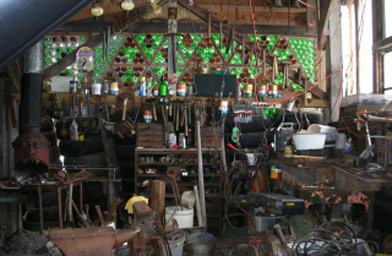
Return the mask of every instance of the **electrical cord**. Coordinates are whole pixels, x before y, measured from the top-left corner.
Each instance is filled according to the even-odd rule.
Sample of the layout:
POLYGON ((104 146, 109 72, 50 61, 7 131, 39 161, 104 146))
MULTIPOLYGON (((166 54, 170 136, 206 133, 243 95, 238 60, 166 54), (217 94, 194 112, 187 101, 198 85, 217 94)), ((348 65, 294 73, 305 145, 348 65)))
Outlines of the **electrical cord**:
POLYGON ((317 255, 358 255, 356 248, 357 239, 354 230, 348 225, 342 222, 327 222, 320 226, 320 229, 312 229, 307 231, 300 235, 296 241, 293 246, 296 255, 309 255, 309 252, 314 251, 321 253, 317 255), (337 234, 328 230, 326 230, 333 226, 343 226, 342 230, 347 232, 340 232, 337 234))

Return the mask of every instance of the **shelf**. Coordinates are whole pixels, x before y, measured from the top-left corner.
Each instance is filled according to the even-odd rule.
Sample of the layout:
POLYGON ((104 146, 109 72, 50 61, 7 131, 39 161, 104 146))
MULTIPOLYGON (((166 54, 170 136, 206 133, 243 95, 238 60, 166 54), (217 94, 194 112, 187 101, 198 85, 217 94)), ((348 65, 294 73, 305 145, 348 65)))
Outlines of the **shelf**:
MULTIPOLYGON (((135 153, 140 154, 159 154, 181 154, 192 153, 196 153, 198 152, 197 148, 176 149, 166 148, 142 148, 140 147, 135 149, 135 153)), ((202 152, 218 152, 223 150, 220 148, 202 148, 202 152)))
MULTIPOLYGON (((145 162, 141 163, 135 163, 139 166, 175 166, 173 167, 180 166, 196 166, 199 164, 195 163, 161 163, 153 162, 151 163, 145 162)), ((219 165, 219 163, 203 163, 203 166, 215 166, 219 165)))
MULTIPOLYGON (((168 98, 171 102, 178 101, 185 101, 190 98, 202 101, 202 104, 211 106, 213 101, 217 97, 204 97, 196 96, 188 97, 176 96, 166 97, 144 96, 134 96, 135 101, 135 105, 142 105, 145 100, 154 100, 158 101, 162 98, 168 98)), ((65 105, 72 105, 72 94, 65 92, 53 92, 49 93, 45 92, 42 95, 42 101, 44 105, 49 105, 53 104, 53 95, 57 94, 61 103, 65 100, 65 105)), ((116 104, 117 100, 117 95, 91 95, 90 104, 94 105, 98 102, 99 105, 110 104, 116 104), (101 98, 105 97, 101 102, 101 98)), ((314 98, 310 101, 304 101, 304 107, 325 108, 329 108, 329 101, 326 99, 320 99, 314 98)), ((284 98, 288 99, 299 93, 291 91, 283 91, 284 98)), ((273 103, 282 101, 282 98, 268 98, 268 103, 273 103)), ((77 94, 76 96, 86 104, 87 102, 87 95, 81 95, 77 94)), ((13 93, 13 98, 16 102, 20 102, 20 93, 13 93)), ((254 98, 247 98, 245 99, 255 104, 258 101, 254 98)), ((230 103, 233 103, 237 100, 234 98, 229 98, 230 103)), ((129 91, 125 89, 120 89, 120 93, 129 91)))
MULTIPOLYGON (((138 174, 137 177, 144 178, 152 178, 167 177, 167 175, 163 174, 138 174)), ((220 176, 220 174, 204 174, 204 177, 207 178, 215 178, 213 177, 219 178, 220 176)), ((191 174, 193 175, 183 176, 177 176, 182 178, 193 177, 198 177, 198 175, 196 174, 191 174)))

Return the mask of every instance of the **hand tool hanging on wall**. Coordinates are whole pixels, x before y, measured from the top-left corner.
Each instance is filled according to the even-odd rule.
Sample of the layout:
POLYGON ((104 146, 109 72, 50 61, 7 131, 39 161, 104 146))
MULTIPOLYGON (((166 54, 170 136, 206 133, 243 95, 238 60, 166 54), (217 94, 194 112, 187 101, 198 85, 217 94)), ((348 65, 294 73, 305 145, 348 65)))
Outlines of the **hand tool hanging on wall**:
POLYGON ((207 34, 209 39, 211 39, 211 29, 212 15, 209 11, 208 13, 208 27, 207 34))
POLYGON ((262 52, 263 58, 263 64, 262 62, 263 68, 263 75, 265 79, 267 75, 267 66, 266 55, 266 51, 264 48, 262 52))
POLYGON ((111 30, 110 25, 107 30, 107 35, 106 40, 107 38, 106 47, 106 52, 105 50, 106 56, 106 60, 110 59, 109 58, 110 41, 111 35, 111 30))
POLYGON ((221 49, 223 46, 223 24, 221 20, 219 23, 219 48, 221 49))
POLYGON ((152 104, 153 110, 153 119, 156 123, 157 120, 157 117, 156 108, 155 104, 152 104))
POLYGON ((184 113, 185 119, 184 117, 185 121, 185 135, 187 138, 188 134, 188 108, 186 105, 184 109, 184 113))
POLYGON ((273 60, 273 64, 272 77, 272 82, 275 81, 276 77, 278 73, 277 58, 277 56, 274 56, 273 60))

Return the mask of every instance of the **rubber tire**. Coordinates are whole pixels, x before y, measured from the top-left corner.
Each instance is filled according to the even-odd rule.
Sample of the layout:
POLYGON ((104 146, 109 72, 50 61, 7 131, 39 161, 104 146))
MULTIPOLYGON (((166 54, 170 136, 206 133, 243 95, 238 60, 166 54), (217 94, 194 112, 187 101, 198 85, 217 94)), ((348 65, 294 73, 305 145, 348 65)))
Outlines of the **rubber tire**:
POLYGON ((87 139, 86 137, 84 141, 79 141, 61 140, 60 145, 60 149, 61 155, 64 155, 65 157, 69 157, 87 155, 93 154, 104 151, 104 147, 103 145, 102 138, 99 136, 94 136, 92 137, 88 137, 87 139))

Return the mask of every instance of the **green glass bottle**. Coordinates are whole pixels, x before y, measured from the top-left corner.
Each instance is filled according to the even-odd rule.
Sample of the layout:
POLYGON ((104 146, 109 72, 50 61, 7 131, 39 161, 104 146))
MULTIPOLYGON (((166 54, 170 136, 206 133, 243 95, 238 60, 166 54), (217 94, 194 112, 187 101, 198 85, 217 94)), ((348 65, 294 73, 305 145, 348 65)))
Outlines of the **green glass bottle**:
POLYGON ((160 96, 167 96, 168 85, 167 85, 166 81, 165 81, 163 76, 161 77, 160 92, 160 96))

